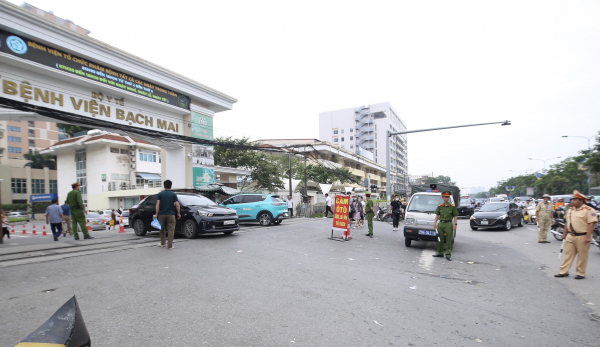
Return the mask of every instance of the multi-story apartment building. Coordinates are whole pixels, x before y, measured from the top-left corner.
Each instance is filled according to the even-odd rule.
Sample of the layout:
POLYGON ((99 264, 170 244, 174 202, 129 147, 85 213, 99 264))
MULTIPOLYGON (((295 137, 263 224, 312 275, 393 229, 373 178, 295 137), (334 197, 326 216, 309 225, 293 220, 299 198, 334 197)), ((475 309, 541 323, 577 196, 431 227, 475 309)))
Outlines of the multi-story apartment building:
MULTIPOLYGON (((386 163, 386 147, 387 131, 395 132, 407 130, 407 126, 389 102, 369 105, 319 113, 319 139, 329 142, 370 159, 385 167, 386 163)), ((390 138, 390 150, 391 180, 393 191, 406 191, 408 187, 408 167, 406 135, 397 135, 390 138)))
POLYGON ((12 120, 10 121, 0 121, 0 129, 3 129, 4 136, 0 136, 0 147, 4 149, 4 157, 10 159, 24 159, 24 154, 30 153, 47 148, 59 141, 66 138, 65 134, 57 128, 56 123, 41 121, 18 121, 12 120))

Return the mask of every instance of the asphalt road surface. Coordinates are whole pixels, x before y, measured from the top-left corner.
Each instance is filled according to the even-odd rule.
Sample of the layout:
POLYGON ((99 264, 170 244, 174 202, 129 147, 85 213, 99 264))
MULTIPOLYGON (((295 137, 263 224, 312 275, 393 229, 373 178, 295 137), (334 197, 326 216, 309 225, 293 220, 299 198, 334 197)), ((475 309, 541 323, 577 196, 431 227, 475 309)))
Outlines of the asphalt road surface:
POLYGON ((249 225, 231 235, 210 235, 193 240, 177 237, 174 250, 159 249, 156 232, 140 239, 131 232, 95 231, 96 239, 84 241, 15 237, 0 247, 0 346, 12 346, 38 327, 75 293, 94 346, 540 346, 600 346, 600 322, 593 318, 600 310, 600 248, 591 248, 587 279, 578 281, 571 277, 557 279, 559 242, 537 244, 537 231, 531 226, 517 227, 509 231, 470 231, 467 220, 461 220, 451 262, 433 257, 434 243, 413 242, 412 247, 406 249, 401 231, 393 232, 389 224, 375 221, 375 239, 366 238, 364 229, 351 229, 354 240, 347 242, 330 241, 331 219, 295 219, 285 221, 279 226, 264 227, 249 225))

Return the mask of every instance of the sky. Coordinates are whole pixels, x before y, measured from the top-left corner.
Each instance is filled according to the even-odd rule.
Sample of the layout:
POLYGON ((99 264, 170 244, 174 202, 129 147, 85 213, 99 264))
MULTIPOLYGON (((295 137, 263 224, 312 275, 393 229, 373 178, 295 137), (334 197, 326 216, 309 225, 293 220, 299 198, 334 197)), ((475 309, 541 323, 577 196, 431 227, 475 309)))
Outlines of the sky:
MULTIPOLYGON (((587 148, 587 139, 560 137, 564 135, 592 137, 600 130, 600 1, 306 1, 298 2, 272 1, 122 1, 106 0, 101 2, 54 0, 27 0, 31 4, 90 30, 93 37, 184 75, 238 99, 232 110, 217 114, 214 122, 215 136, 249 137, 254 140, 265 138, 318 138, 318 113, 389 101, 410 130, 510 120, 511 126, 491 125, 408 135, 408 174, 449 175, 461 188, 493 186, 499 180, 531 170, 542 170, 544 163, 540 159, 572 156, 587 148)), ((546 161, 547 168, 561 159, 546 161)))

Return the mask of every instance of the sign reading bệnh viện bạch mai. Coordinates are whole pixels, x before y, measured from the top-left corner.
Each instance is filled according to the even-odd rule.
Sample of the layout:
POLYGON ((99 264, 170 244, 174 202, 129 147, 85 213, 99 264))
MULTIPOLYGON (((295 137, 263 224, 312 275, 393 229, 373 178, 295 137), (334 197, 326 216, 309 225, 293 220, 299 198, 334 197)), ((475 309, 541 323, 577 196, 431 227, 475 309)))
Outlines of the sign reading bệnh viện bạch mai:
POLYGON ((139 95, 164 103, 188 110, 190 109, 190 100, 188 96, 176 92, 136 77, 91 61, 65 52, 16 34, 0 30, 0 52, 5 53, 71 74, 108 85, 134 94, 139 95))
MULTIPOLYGON (((196 186, 215 182, 214 163, 214 146, 209 146, 194 144, 192 146, 193 174, 193 185, 196 186)), ((207 140, 213 140, 213 118, 202 114, 192 111, 191 115, 192 123, 192 137, 207 140)))

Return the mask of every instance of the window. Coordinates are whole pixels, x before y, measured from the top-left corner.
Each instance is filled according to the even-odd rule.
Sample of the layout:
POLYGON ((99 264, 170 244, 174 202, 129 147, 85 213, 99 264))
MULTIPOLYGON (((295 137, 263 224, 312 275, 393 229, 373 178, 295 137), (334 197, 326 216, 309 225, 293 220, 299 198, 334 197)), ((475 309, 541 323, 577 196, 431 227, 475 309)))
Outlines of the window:
POLYGON ((66 139, 69 137, 63 132, 65 131, 59 130, 58 136, 58 140, 61 141, 66 139))
POLYGON ((266 196, 256 195, 244 195, 242 199, 243 203, 251 203, 264 201, 266 198, 266 196))
POLYGON ((8 148, 8 152, 11 153, 22 153, 22 149, 19 147, 13 147, 9 146, 8 148))
POLYGON ((19 127, 11 126, 7 126, 7 130, 10 131, 17 132, 21 132, 21 128, 19 127))
POLYGON ((86 169, 87 167, 86 162, 87 158, 85 149, 78 149, 75 154, 76 170, 76 177, 77 181, 80 185, 80 191, 82 195, 82 199, 84 200, 84 203, 87 202, 87 184, 86 169))
MULTIPOLYGON (((334 138, 334 142, 338 142, 338 138, 334 138)), ((9 148, 10 148, 10 147, 9 146, 9 148)))
POLYGON ((344 129, 341 129, 341 134, 344 134, 344 129))
POLYGON ((128 154, 128 150, 126 149, 120 149, 120 154, 128 154))
POLYGON ((130 175, 128 174, 121 174, 120 177, 121 180, 124 180, 129 181, 130 179, 130 175))
POLYGON ((338 134, 338 130, 334 130, 333 133, 334 134, 338 134))
POLYGON ((156 152, 150 151, 142 151, 140 150, 139 156, 139 160, 142 161, 153 162, 157 162, 157 157, 156 152))
POLYGON ((26 194, 27 192, 27 188, 26 179, 18 178, 13 178, 12 177, 11 182, 12 193, 19 194, 26 194))
POLYGON ((112 173, 111 176, 111 180, 119 180, 120 178, 120 174, 118 174, 112 173))
POLYGON ((45 192, 45 180, 41 179, 33 179, 31 180, 32 184, 32 194, 44 194, 45 192))
POLYGON ((353 132, 353 128, 350 128, 349 132, 350 130, 351 134, 353 132))
POLYGON ((35 127, 35 125, 34 121, 28 121, 28 126, 31 127, 35 127))
POLYGON ((32 137, 35 137, 35 129, 28 129, 28 135, 32 137))
POLYGON ((49 193, 57 193, 57 180, 49 180, 49 193))
POLYGON ((354 138, 353 136, 350 136, 350 137, 351 142, 354 138))
POLYGON ((8 136, 8 142, 22 143, 21 142, 21 138, 17 137, 8 136))
POLYGON ((344 142, 344 137, 341 137, 341 142, 344 142))
POLYGON ((117 148, 111 147, 110 149, 110 153, 114 153, 118 154, 120 153, 119 148, 117 148))
POLYGON ((343 145, 341 145, 341 148, 345 148, 345 146, 343 145))
POLYGON ((35 140, 33 139, 29 139, 28 142, 29 146, 31 147, 35 147, 35 140))
POLYGON ((351 149, 355 147, 351 144, 350 147, 351 149))

